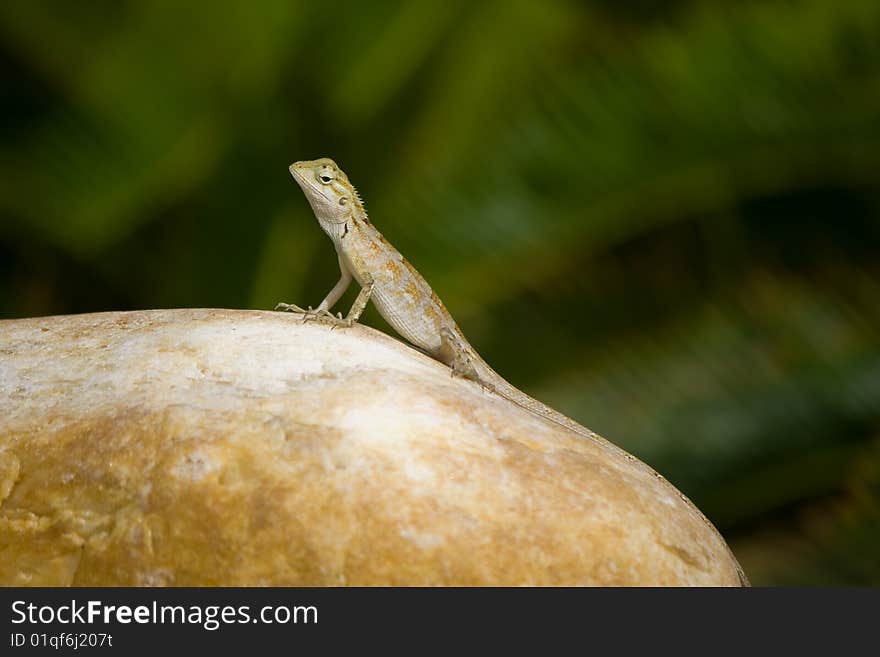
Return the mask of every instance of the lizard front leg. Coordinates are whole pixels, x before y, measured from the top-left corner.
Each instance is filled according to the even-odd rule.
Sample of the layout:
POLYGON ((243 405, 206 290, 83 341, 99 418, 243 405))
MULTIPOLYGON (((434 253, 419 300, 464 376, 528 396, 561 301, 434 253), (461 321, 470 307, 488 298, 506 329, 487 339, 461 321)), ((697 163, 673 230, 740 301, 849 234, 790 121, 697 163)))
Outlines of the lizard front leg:
POLYGON ((303 309, 293 304, 281 303, 276 305, 275 310, 280 310, 299 313, 303 314, 305 320, 311 317, 318 318, 319 317, 339 321, 341 317, 333 315, 330 310, 344 293, 350 285, 353 276, 339 255, 338 260, 341 275, 339 280, 336 284, 325 297, 316 309, 309 308, 303 309))
POLYGON ((364 279, 362 287, 359 293, 351 307, 348 314, 343 321, 349 326, 357 322, 365 308, 370 298, 374 284, 374 278, 368 273, 364 273, 363 277, 364 279))

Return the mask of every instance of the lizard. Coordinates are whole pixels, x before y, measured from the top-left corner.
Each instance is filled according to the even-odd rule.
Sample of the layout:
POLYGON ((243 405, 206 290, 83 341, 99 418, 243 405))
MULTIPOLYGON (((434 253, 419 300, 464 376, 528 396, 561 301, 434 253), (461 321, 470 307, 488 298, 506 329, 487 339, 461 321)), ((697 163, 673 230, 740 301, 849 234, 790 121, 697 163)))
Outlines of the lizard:
POLYGON ((371 299, 381 315, 397 333, 431 357, 451 368, 453 374, 470 380, 539 417, 550 421, 582 436, 597 439, 597 435, 573 420, 519 390, 491 368, 470 344, 452 316, 421 274, 389 243, 370 221, 360 196, 343 171, 329 158, 295 162, 288 169, 302 189, 321 227, 333 242, 338 258, 340 279, 315 309, 284 303, 277 304, 275 310, 290 311, 349 327, 356 322, 371 299), (345 318, 329 312, 355 279, 361 289, 345 318))
MULTIPOLYGON (((288 169, 303 191, 321 227, 332 241, 338 256, 340 278, 316 309, 303 309, 293 304, 279 303, 274 309, 302 313, 305 319, 313 318, 348 327, 358 321, 368 302, 372 300, 382 316, 396 332, 429 356, 451 368, 452 374, 468 379, 538 417, 555 424, 613 450, 629 461, 638 461, 635 457, 561 413, 524 393, 508 382, 485 362, 465 337, 449 312, 421 274, 398 252, 370 222, 360 196, 343 171, 329 157, 315 160, 294 162, 288 169), (330 312, 354 279, 361 288, 345 319, 330 312)), ((676 490, 687 506, 695 511, 708 526, 715 528, 702 512, 682 493, 676 490)), ((748 587, 748 578, 734 558, 741 583, 748 587)), ((661 475, 645 464, 640 464, 656 478, 663 479, 661 475)))

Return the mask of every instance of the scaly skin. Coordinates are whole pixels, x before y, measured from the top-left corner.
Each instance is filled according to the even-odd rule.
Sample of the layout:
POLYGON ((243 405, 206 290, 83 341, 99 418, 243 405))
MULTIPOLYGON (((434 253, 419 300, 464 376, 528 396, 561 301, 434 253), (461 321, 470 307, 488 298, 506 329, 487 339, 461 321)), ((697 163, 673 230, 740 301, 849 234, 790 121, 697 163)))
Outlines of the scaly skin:
POLYGON ((598 438, 594 433, 567 417, 525 394, 507 382, 490 367, 469 343, 446 308, 425 280, 381 234, 370 222, 359 195, 344 173, 331 159, 324 159, 296 162, 288 168, 304 192, 321 227, 331 239, 337 252, 341 278, 315 310, 304 310, 291 304, 278 304, 275 308, 303 313, 350 325, 358 320, 368 301, 372 300, 383 317, 400 335, 435 359, 451 367, 454 374, 470 379, 532 413, 584 436, 598 438), (362 288, 345 319, 334 317, 329 311, 349 286, 353 277, 362 288))

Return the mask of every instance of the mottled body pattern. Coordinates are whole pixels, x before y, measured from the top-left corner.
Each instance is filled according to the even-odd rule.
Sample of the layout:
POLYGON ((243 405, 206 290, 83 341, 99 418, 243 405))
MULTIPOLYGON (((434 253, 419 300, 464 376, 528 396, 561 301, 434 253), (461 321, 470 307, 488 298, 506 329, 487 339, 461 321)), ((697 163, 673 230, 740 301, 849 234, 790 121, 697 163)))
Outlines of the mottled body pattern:
POLYGON ((370 222, 359 196, 347 177, 331 159, 323 158, 318 160, 297 162, 290 166, 290 172, 303 190, 322 228, 331 239, 337 252, 341 275, 339 281, 315 310, 305 310, 291 304, 277 304, 276 309, 289 310, 348 325, 357 321, 368 301, 372 300, 383 317, 400 335, 432 357, 449 366, 454 374, 467 378, 529 411, 584 436, 596 436, 591 431, 515 388, 488 366, 467 340, 443 304, 424 279, 370 222), (345 319, 331 315, 330 310, 347 288, 353 277, 361 287, 361 291, 345 319))

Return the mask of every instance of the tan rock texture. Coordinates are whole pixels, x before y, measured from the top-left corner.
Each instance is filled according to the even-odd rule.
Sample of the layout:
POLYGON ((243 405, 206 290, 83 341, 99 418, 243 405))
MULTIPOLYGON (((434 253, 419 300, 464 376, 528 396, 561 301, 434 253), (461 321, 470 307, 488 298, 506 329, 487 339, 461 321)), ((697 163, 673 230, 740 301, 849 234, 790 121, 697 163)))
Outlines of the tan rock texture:
POLYGON ((540 419, 465 380, 452 378, 447 368, 390 337, 363 326, 335 330, 290 314, 256 311, 186 309, 63 316, 0 321, 0 585, 741 585, 746 579, 720 535, 688 500, 651 469, 603 439, 588 440, 540 419))

